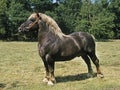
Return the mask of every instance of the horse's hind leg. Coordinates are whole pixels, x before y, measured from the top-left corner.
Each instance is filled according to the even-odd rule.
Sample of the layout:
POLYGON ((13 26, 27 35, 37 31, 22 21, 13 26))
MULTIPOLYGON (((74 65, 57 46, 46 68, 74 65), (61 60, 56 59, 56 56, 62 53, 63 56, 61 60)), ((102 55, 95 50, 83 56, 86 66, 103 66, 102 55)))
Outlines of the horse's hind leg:
POLYGON ((95 64, 97 72, 97 76, 101 78, 105 77, 104 76, 101 71, 99 63, 99 60, 96 55, 95 52, 91 52, 90 54, 89 52, 89 55, 94 64, 95 64))
POLYGON ((90 77, 93 77, 93 70, 92 69, 90 60, 88 56, 87 55, 83 55, 81 56, 83 60, 84 60, 87 65, 88 69, 88 75, 86 76, 90 77))

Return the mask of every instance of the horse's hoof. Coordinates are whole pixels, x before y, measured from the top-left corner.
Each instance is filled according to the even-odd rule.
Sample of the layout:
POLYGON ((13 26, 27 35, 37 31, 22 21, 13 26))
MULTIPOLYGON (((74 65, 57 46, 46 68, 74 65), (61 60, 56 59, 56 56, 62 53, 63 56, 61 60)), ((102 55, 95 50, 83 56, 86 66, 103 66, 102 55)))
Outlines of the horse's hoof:
POLYGON ((52 81, 48 81, 48 85, 51 86, 55 85, 54 84, 52 81))
POLYGON ((104 75, 102 74, 97 74, 97 77, 100 78, 104 78, 104 75))
POLYGON ((52 79, 54 80, 50 80, 55 84, 56 84, 56 79, 52 79))
POLYGON ((48 79, 46 78, 44 78, 43 81, 44 83, 48 83, 48 79))

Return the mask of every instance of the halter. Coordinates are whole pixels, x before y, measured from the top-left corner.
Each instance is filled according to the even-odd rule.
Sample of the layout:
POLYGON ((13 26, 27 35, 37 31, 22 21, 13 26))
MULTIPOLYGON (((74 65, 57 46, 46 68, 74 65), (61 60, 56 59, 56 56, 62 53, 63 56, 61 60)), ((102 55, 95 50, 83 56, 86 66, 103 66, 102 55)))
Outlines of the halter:
POLYGON ((41 21, 38 21, 42 19, 41 18, 37 13, 36 16, 36 20, 31 24, 29 24, 31 25, 25 28, 30 29, 31 29, 37 22, 39 27, 40 27, 39 22, 41 21))

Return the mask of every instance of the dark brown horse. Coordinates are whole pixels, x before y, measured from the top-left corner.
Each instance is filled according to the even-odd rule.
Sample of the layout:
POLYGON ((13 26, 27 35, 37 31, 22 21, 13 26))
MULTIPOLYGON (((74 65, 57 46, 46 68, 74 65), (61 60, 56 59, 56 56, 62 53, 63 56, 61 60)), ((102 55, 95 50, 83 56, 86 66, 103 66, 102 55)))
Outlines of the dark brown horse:
POLYGON ((48 85, 53 85, 56 81, 54 75, 54 67, 55 61, 65 61, 70 60, 77 56, 81 56, 87 65, 88 69, 88 75, 91 76, 93 75, 93 71, 91 66, 90 59, 92 60, 96 67, 97 71, 97 76, 98 74, 101 78, 104 77, 102 73, 101 72, 100 68, 99 61, 95 53, 95 42, 93 38, 90 34, 83 32, 76 32, 69 35, 67 35, 63 34, 61 30, 55 21, 50 17, 44 14, 40 13, 33 13, 28 19, 27 21, 22 24, 21 25, 18 29, 20 31, 38 30, 38 44, 39 54, 43 61, 45 67, 46 73, 46 75, 43 81, 48 83, 48 85))

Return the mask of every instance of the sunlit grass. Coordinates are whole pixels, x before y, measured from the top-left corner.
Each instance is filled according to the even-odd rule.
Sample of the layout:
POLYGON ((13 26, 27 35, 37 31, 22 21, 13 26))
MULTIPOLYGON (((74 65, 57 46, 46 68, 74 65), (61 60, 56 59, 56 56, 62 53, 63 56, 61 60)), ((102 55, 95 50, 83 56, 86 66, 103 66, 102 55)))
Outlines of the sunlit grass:
MULTIPOLYGON (((4 42, 0 41, 0 90, 4 89, 7 90, 64 90, 62 89, 67 90, 120 90, 120 40, 112 40, 114 41, 104 42, 97 42, 97 54, 100 60, 101 68, 104 74, 105 78, 101 79, 97 78, 98 77, 90 78, 86 78, 87 68, 86 64, 84 62, 81 58, 78 58, 78 57, 71 61, 67 62, 57 62, 55 66, 55 73, 57 81, 57 82, 58 83, 51 87, 43 83, 42 80, 43 79, 45 74, 44 71, 44 67, 41 59, 38 54, 37 43, 38 42, 4 42)), ((96 72, 95 66, 92 64, 94 71, 96 72)))

